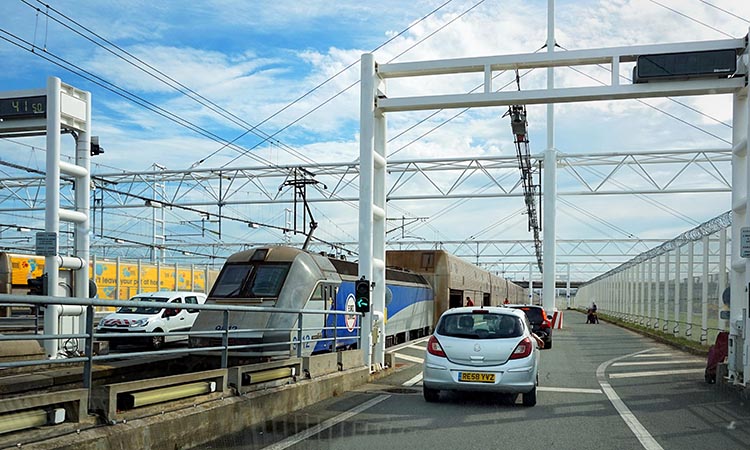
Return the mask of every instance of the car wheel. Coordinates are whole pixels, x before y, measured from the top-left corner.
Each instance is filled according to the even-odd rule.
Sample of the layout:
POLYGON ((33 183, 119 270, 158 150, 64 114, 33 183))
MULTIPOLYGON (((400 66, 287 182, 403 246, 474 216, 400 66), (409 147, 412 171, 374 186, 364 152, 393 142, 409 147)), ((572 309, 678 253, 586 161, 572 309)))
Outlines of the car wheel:
POLYGON ((430 402, 437 402, 439 399, 439 390, 430 388, 423 386, 423 394, 425 401, 430 402))
POLYGON ((544 342, 544 349, 551 349, 552 347, 552 339, 550 339, 544 342))
MULTIPOLYGON (((153 336, 151 339, 151 345, 152 349, 157 350, 161 349, 164 346, 165 338, 164 336, 153 336)), ((157 332, 161 332, 160 330, 156 330, 157 332)))
POLYGON ((523 395, 522 401, 524 406, 531 407, 535 406, 537 401, 536 396, 536 386, 530 391, 531 392, 525 393, 523 395))

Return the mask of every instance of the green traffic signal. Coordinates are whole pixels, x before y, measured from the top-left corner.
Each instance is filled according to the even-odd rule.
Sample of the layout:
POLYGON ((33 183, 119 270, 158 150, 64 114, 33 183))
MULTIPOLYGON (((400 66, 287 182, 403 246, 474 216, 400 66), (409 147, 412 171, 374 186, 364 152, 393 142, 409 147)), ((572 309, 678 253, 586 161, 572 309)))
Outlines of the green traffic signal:
POLYGON ((363 277, 362 279, 356 281, 355 286, 355 295, 356 299, 355 304, 355 312, 365 313, 370 311, 370 282, 363 277))

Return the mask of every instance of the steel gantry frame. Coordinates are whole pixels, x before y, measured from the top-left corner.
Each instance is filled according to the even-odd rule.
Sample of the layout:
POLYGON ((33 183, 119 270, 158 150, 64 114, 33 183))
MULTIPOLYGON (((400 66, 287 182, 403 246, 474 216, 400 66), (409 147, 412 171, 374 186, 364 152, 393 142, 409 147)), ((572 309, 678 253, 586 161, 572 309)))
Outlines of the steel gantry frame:
MULTIPOLYGON (((554 292, 555 254, 555 201, 557 194, 556 155, 553 136, 552 105, 556 103, 729 93, 735 96, 735 118, 739 118, 743 130, 749 116, 743 114, 747 108, 747 76, 719 79, 703 79, 622 85, 620 81, 620 63, 633 63, 639 55, 731 49, 740 54, 746 53, 747 38, 725 40, 568 51, 563 53, 554 53, 553 23, 554 11, 549 1, 548 53, 541 53, 384 64, 376 65, 373 54, 362 55, 360 147, 361 170, 369 175, 360 186, 360 274, 376 281, 384 280, 385 269, 376 263, 381 258, 380 251, 385 248, 385 232, 379 233, 380 222, 384 220, 386 211, 381 211, 380 200, 385 198, 387 160, 386 156, 385 115, 390 113, 424 110, 540 104, 548 105, 548 147, 545 154, 543 197, 544 235, 544 305, 555 300, 547 293, 554 292), (473 73, 484 74, 484 92, 392 97, 386 96, 385 81, 402 78, 451 75, 473 73), (612 75, 609 85, 560 88, 554 86, 553 68, 567 66, 600 65, 609 66, 612 75), (547 88, 514 92, 495 91, 492 85, 494 71, 547 68, 547 88)), ((379 306, 384 302, 384 290, 378 290, 377 285, 372 297, 375 313, 383 313, 379 306)), ((733 135, 735 159, 741 151, 736 146, 744 139, 744 149, 747 145, 747 129, 733 135)), ((374 350, 375 363, 383 363, 379 358, 381 351, 379 343, 374 350)), ((747 215, 734 209, 742 219, 735 222, 745 223, 747 215)), ((747 325, 746 309, 741 317, 743 326, 747 325)), ((383 332, 382 327, 373 330, 374 337, 383 332)), ((733 303, 739 303, 740 299, 735 300, 736 290, 733 285, 733 303)), ((748 166, 741 169, 747 176, 748 166)), ((733 171, 733 182, 738 178, 733 171)), ((748 196, 743 192, 746 204, 748 196)))

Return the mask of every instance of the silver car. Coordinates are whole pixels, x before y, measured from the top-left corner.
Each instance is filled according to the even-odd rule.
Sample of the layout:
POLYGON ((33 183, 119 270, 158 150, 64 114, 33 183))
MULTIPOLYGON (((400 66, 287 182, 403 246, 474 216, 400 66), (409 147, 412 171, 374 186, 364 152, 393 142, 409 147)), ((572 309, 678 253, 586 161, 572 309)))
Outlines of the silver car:
POLYGON ((438 401, 440 390, 491 392, 513 394, 522 394, 524 406, 536 405, 536 393, 538 365, 538 342, 532 334, 531 327, 524 313, 520 310, 498 307, 462 307, 448 310, 440 317, 434 333, 429 339, 423 365, 423 392, 425 400, 429 402, 438 401))

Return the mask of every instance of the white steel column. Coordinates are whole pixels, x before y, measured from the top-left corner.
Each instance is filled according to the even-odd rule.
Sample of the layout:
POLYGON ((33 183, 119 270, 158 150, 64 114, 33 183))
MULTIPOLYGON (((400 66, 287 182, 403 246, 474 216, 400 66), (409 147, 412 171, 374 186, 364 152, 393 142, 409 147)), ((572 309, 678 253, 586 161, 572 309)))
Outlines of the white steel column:
POLYGON ((529 274, 528 281, 529 279, 528 290, 528 304, 533 304, 533 278, 532 280, 533 272, 533 262, 529 262, 529 274))
MULTIPOLYGON (((60 133, 61 121, 60 107, 61 89, 61 79, 54 77, 49 77, 47 81, 47 105, 46 168, 45 197, 46 206, 45 213, 45 231, 59 236, 60 165, 61 139, 60 133)), ((47 289, 48 295, 53 297, 58 296, 59 264, 57 256, 59 248, 59 242, 57 242, 54 251, 55 255, 45 257, 45 266, 44 270, 47 275, 47 289)), ((50 335, 58 334, 60 310, 56 305, 50 305, 45 308, 44 319, 44 333, 50 335)), ((57 357, 58 341, 49 339, 44 341, 45 352, 48 358, 57 357)))
POLYGON ((648 260, 648 271, 647 294, 647 310, 646 314, 647 320, 645 325, 648 327, 651 327, 652 321, 652 305, 653 295, 652 297, 653 289, 653 281, 654 277, 653 268, 653 258, 648 260))
POLYGON ((656 258, 656 264, 654 286, 655 291, 654 300, 654 320, 653 325, 654 329, 658 330, 660 323, 659 324, 660 314, 659 301, 661 297, 660 285, 661 283, 661 275, 660 271, 661 265, 661 256, 657 254, 656 258))
POLYGON ((641 288, 639 310, 639 316, 640 314, 639 323, 641 326, 645 325, 646 309, 646 302, 648 285, 647 282, 647 270, 649 267, 645 261, 640 264, 641 270, 641 288))
POLYGON ((675 273, 674 296, 674 326, 672 331, 674 336, 678 335, 680 328, 680 288, 681 266, 681 247, 677 247, 675 250, 675 273))
MULTIPOLYGON (((374 286, 372 304, 374 311, 373 320, 378 319, 373 325, 378 338, 374 346, 374 352, 373 361, 377 367, 383 367, 385 362, 385 302, 386 284, 385 269, 386 251, 385 244, 386 222, 386 172, 387 168, 386 151, 386 119, 383 113, 376 110, 375 116, 374 157, 373 200, 373 278, 374 286)), ((378 97, 385 94, 382 87, 376 81, 376 93, 378 97)))
MULTIPOLYGON (((368 280, 372 280, 373 269, 372 265, 373 253, 373 193, 374 171, 374 145, 376 78, 374 56, 368 53, 362 55, 361 62, 360 146, 360 188, 359 211, 359 256, 358 275, 368 280)), ((372 347, 371 343, 372 313, 363 315, 361 330, 361 339, 364 356, 364 364, 370 368, 372 364, 372 347)))
POLYGON ((375 63, 373 54, 363 54, 361 62, 360 154, 360 216, 359 235, 360 247, 359 274, 374 283, 374 288, 371 294, 371 311, 363 320, 362 340, 365 351, 365 365, 378 370, 384 366, 385 332, 384 326, 385 294, 385 233, 386 163, 385 144, 386 122, 382 112, 377 109, 376 101, 379 96, 380 81, 375 69, 375 63))
MULTIPOLYGON (((547 103, 547 146, 544 156, 543 217, 543 307, 549 314, 553 311, 555 302, 556 258, 556 239, 555 235, 556 215, 556 204, 557 180, 556 171, 557 153, 554 147, 554 103, 547 103)), ((554 0, 548 0, 548 15, 547 50, 548 54, 553 54, 555 45, 554 30, 554 0)), ((551 91, 554 87, 554 67, 547 67, 547 88, 551 91)))
POLYGON ((670 296, 669 292, 670 270, 670 255, 667 251, 664 256, 665 256, 664 273, 664 291, 663 302, 664 310, 662 331, 666 333, 668 331, 669 321, 669 305, 668 305, 670 296))
POLYGON ((686 320, 687 324, 685 330, 686 337, 691 338, 692 334, 693 320, 693 304, 694 282, 694 263, 695 241, 689 241, 688 250, 687 286, 686 296, 687 302, 686 308, 687 308, 686 314, 687 316, 686 320))
POLYGON ((570 264, 569 262, 568 264, 566 264, 567 268, 566 289, 566 309, 570 309, 571 307, 571 296, 570 291, 571 289, 570 264))
POLYGON ((702 299, 701 310, 702 308, 701 334, 700 343, 706 345, 708 338, 708 294, 709 260, 709 236, 703 236, 702 240, 703 248, 702 275, 701 293, 702 299))
MULTIPOLYGON (((750 173, 750 160, 748 156, 748 130, 750 122, 750 114, 748 110, 748 94, 747 87, 733 95, 733 149, 732 172, 732 236, 731 240, 732 270, 730 289, 731 296, 729 325, 730 329, 729 344, 728 373, 730 380, 736 383, 744 383, 750 375, 747 370, 743 370, 747 360, 746 349, 746 317, 748 306, 748 295, 744 287, 748 285, 750 259, 740 257, 740 238, 741 228, 750 226, 750 221, 748 215, 748 202, 750 201, 748 177, 750 173), (743 380, 739 379, 739 374, 744 371, 743 380)), ((742 58, 747 62, 747 54, 742 58)))
POLYGON ((723 309, 723 295, 727 282, 727 260, 728 256, 727 251, 727 230, 726 228, 719 231, 719 262, 717 306, 718 324, 718 328, 722 331, 729 331, 729 320, 721 318, 721 312, 723 309))

